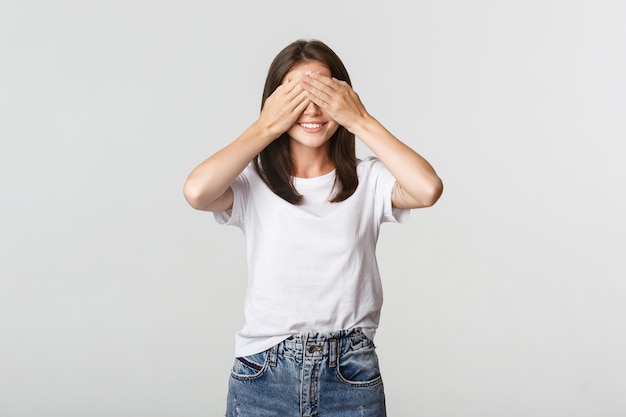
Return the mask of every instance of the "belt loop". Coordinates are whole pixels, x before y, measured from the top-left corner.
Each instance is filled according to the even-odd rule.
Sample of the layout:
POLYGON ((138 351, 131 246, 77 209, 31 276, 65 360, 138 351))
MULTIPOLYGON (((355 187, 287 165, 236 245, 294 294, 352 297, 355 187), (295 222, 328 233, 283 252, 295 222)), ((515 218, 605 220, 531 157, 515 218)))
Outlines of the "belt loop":
POLYGON ((270 366, 275 367, 277 364, 277 355, 278 345, 276 345, 272 347, 269 352, 269 362, 270 366))
POLYGON ((329 367, 333 368, 337 366, 338 350, 338 341, 335 339, 329 339, 329 367))

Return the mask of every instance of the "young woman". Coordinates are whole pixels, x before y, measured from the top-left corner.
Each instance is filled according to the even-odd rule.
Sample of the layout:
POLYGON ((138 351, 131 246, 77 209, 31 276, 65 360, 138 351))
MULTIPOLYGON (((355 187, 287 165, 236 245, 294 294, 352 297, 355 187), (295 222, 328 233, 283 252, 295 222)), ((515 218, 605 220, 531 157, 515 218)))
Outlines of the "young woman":
POLYGON ((385 221, 404 222, 410 209, 432 206, 442 193, 442 182, 426 160, 394 136, 368 113, 353 89, 347 72, 339 57, 325 44, 316 40, 298 40, 284 48, 271 63, 265 85, 260 116, 237 139, 210 157, 191 172, 184 186, 184 195, 193 208, 213 212, 217 222, 240 227, 246 235, 249 274, 245 305, 246 325, 237 333, 235 359, 229 383, 227 416, 267 416, 380 417, 386 415, 383 387, 373 342, 382 304, 382 292, 375 250, 380 225, 385 221), (355 135, 376 155, 359 160, 355 153, 355 135))

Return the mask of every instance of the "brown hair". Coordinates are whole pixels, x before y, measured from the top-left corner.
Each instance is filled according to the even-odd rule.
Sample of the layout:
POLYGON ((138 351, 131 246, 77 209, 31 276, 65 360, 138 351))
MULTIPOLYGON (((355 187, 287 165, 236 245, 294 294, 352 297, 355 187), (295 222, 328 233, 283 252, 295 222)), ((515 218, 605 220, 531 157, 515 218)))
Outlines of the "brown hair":
MULTIPOLYGON (((266 100, 282 82, 285 75, 294 67, 303 61, 312 60, 321 62, 329 68, 332 77, 346 82, 351 85, 348 73, 340 58, 325 44, 318 40, 297 40, 286 47, 275 57, 269 68, 262 97, 262 109, 266 100)), ((293 172, 288 133, 284 133, 257 155, 253 162, 257 172, 263 180, 273 192, 285 200, 293 204, 299 204, 303 197, 294 187, 292 176, 293 172)), ((356 169, 355 136, 341 125, 329 141, 329 157, 334 164, 336 173, 334 187, 334 194, 330 202, 340 202, 351 196, 358 186, 358 179, 356 169)))

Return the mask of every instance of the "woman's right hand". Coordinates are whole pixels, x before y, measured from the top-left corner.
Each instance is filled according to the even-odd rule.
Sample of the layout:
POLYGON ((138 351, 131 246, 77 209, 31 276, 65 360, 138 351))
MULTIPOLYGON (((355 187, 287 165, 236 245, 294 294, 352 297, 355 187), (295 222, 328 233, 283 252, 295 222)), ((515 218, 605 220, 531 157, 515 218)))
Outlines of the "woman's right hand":
POLYGON ((231 208, 233 203, 233 194, 230 186, 236 178, 259 152, 293 126, 310 102, 305 91, 301 85, 302 76, 298 76, 281 84, 266 100, 259 118, 234 141, 207 159, 192 171, 185 182, 184 193, 186 199, 195 209, 210 211, 222 211, 231 208))
POLYGON ((265 130, 273 140, 278 138, 291 127, 295 123, 306 108, 310 101, 307 97, 307 93, 301 86, 302 77, 299 76, 282 84, 266 99, 257 123, 261 129, 265 130))

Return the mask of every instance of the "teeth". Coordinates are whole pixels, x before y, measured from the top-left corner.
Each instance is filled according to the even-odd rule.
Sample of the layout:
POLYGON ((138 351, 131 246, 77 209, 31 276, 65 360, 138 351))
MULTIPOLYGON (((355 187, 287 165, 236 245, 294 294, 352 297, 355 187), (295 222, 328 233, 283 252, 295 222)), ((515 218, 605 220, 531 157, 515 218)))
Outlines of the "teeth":
POLYGON ((301 126, 308 129, 315 129, 319 128, 323 126, 323 124, 319 123, 301 123, 301 126))

